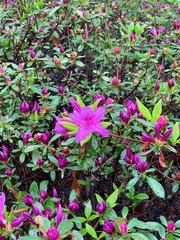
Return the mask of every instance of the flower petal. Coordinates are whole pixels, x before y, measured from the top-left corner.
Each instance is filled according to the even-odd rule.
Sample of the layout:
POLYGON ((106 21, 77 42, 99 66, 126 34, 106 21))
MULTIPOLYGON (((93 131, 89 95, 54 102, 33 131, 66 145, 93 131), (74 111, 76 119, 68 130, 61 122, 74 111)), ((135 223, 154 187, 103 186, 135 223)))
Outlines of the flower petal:
POLYGON ((72 120, 75 124, 80 125, 84 123, 84 120, 82 114, 76 111, 74 111, 70 116, 72 120))
POLYGON ((86 139, 87 136, 91 133, 91 129, 87 128, 81 126, 78 131, 75 137, 75 140, 78 142, 80 142, 86 139))
POLYGON ((104 137, 108 137, 109 133, 109 131, 101 125, 97 123, 98 124, 95 124, 92 128, 92 132, 97 133, 104 137))
POLYGON ((94 110, 95 121, 98 122, 99 122, 104 118, 105 110, 103 107, 98 107, 98 108, 94 110))

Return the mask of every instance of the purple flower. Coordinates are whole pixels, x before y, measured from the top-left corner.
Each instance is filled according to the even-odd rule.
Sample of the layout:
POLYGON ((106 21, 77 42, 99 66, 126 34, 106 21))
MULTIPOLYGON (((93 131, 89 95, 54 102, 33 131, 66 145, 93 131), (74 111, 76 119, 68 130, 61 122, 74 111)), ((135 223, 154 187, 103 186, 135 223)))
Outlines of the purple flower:
POLYGON ((43 144, 47 145, 49 143, 50 137, 50 133, 47 129, 45 132, 40 135, 40 140, 43 144))
POLYGON ((155 85, 155 90, 158 91, 159 91, 160 87, 160 85, 158 81, 157 81, 155 85))
POLYGON ((64 92, 64 87, 63 86, 59 86, 58 88, 58 92, 61 94, 65 93, 64 92))
POLYGON ((36 165, 38 166, 42 166, 44 164, 44 160, 43 162, 42 158, 38 158, 36 161, 36 165))
POLYGON ((107 157, 105 155, 102 159, 99 157, 97 157, 95 161, 95 165, 100 167, 107 161, 107 157))
POLYGON ((40 196, 44 199, 45 199, 49 196, 48 195, 47 191, 44 190, 40 190, 40 196))
POLYGON ((42 95, 45 96, 48 94, 48 91, 46 87, 42 87, 44 88, 41 90, 42 95))
POLYGON ((175 225, 173 221, 170 221, 167 226, 167 231, 169 232, 173 232, 175 229, 175 225))
POLYGON ((0 240, 8 240, 8 239, 0 234, 0 240))
POLYGON ((133 155, 132 151, 130 147, 129 146, 126 150, 126 154, 124 158, 124 160, 127 162, 125 163, 132 164, 133 164, 133 155))
POLYGON ((24 218, 24 216, 20 216, 16 218, 11 222, 11 225, 10 223, 11 228, 16 228, 23 222, 24 218))
POLYGON ((62 169, 68 164, 68 160, 61 154, 59 153, 57 157, 58 162, 58 166, 62 169))
POLYGON ((97 109, 93 110, 89 107, 85 107, 81 109, 81 112, 75 111, 71 114, 71 118, 73 122, 77 124, 79 127, 78 131, 75 137, 76 141, 79 142, 80 142, 86 139, 87 136, 92 133, 97 133, 101 135, 103 137, 107 137, 108 135, 108 130, 103 127, 100 123, 100 121, 104 118, 105 110, 103 107, 98 107, 97 109))
POLYGON ((35 226, 38 227, 38 225, 32 217, 28 212, 24 212, 23 216, 30 222, 35 226))
POLYGON ((60 238, 60 234, 58 230, 55 228, 49 228, 47 232, 47 234, 48 240, 58 240, 60 238))
POLYGON ((27 206, 31 207, 33 203, 34 199, 32 195, 31 194, 27 194, 24 198, 23 201, 27 206))
POLYGON ((75 213, 75 212, 79 211, 79 207, 80 208, 78 203, 76 199, 73 200, 69 203, 68 208, 71 212, 75 213))
POLYGON ((36 205, 34 204, 32 205, 34 214, 36 216, 40 215, 40 211, 36 205))
POLYGON ((56 189, 54 187, 53 189, 53 198, 58 198, 58 194, 56 189))
POLYGON ((127 112, 125 113, 121 110, 119 114, 119 116, 124 123, 126 125, 127 125, 130 119, 131 115, 131 114, 127 109, 127 112))
POLYGON ((7 175, 11 177, 12 175, 12 168, 10 167, 8 167, 5 173, 7 175))
POLYGON ((3 222, 4 222, 5 219, 3 213, 5 205, 6 198, 4 192, 2 192, 0 198, 0 227, 3 226, 5 226, 3 222))
POLYGON ((156 53, 155 49, 150 49, 149 53, 152 55, 154 55, 156 53))
POLYGON ((50 221, 52 219, 53 215, 51 209, 47 208, 47 209, 41 211, 41 215, 48 218, 50 221))
POLYGON ((29 139, 32 138, 33 135, 32 132, 29 132, 27 135, 24 131, 22 134, 23 142, 26 146, 29 142, 29 139))
POLYGON ((21 112, 25 114, 29 113, 30 109, 30 108, 29 104, 25 101, 24 101, 20 104, 20 108, 21 112))
POLYGON ((130 36, 130 41, 132 41, 136 39, 136 34, 135 33, 131 33, 130 36))
POLYGON ((55 116, 55 118, 57 121, 55 127, 55 133, 58 134, 67 134, 65 133, 69 132, 69 130, 62 126, 61 123, 62 122, 68 122, 74 124, 69 118, 69 120, 67 119, 61 118, 57 116, 55 116))
POLYGON ((9 153, 7 146, 6 148, 3 144, 2 146, 2 153, 0 155, 0 160, 4 162, 7 162, 8 160, 8 151, 9 153))
POLYGON ((143 141, 146 141, 151 143, 155 143, 156 142, 154 138, 151 136, 147 134, 143 133, 142 132, 143 141))
POLYGON ((175 83, 173 79, 172 80, 168 80, 167 84, 168 82, 168 88, 170 89, 174 87, 175 83))
POLYGON ((156 34, 156 31, 152 28, 150 28, 149 33, 153 36, 157 35, 156 34))
POLYGON ((103 6, 101 8, 102 13, 106 13, 106 8, 107 7, 103 6))
POLYGON ((163 31, 163 27, 161 25, 160 27, 156 32, 157 35, 160 35, 163 31))
POLYGON ((81 112, 81 107, 77 101, 72 98, 70 98, 70 102, 73 107, 74 110, 78 112, 81 112))
POLYGON ((32 59, 34 59, 36 56, 35 52, 33 50, 29 50, 29 54, 32 59))
POLYGON ((101 99, 98 104, 98 107, 103 106, 105 102, 105 95, 104 94, 100 95, 97 93, 94 95, 94 101, 98 101, 96 100, 101 99))
POLYGON ((161 140, 161 141, 165 141, 171 134, 173 129, 171 128, 169 129, 162 135, 161 140))
POLYGON ((103 200, 101 204, 100 202, 96 207, 96 211, 100 214, 104 213, 104 211, 105 211, 107 206, 106 201, 103 200))
POLYGON ((119 227, 119 229, 122 235, 123 235, 127 234, 128 230, 128 227, 126 223, 122 222, 119 227))
POLYGON ((160 124, 158 123, 156 123, 155 128, 154 127, 156 137, 159 141, 160 138, 160 124))
POLYGON ((58 208, 56 217, 55 221, 56 223, 56 227, 57 229, 59 225, 63 218, 63 213, 62 208, 60 203, 58 206, 58 208))
POLYGON ((129 111, 131 115, 133 115, 138 111, 138 107, 137 103, 135 103, 132 101, 127 99, 126 103, 125 104, 125 108, 126 106, 128 113, 129 111))
POLYGON ((104 231, 111 236, 115 233, 115 223, 111 221, 105 220, 104 223, 103 227, 103 231, 104 231))
POLYGON ((136 164, 138 172, 143 173, 141 172, 145 172, 147 170, 148 166, 147 162, 142 162, 140 161, 136 164))
POLYGON ((140 157, 136 152, 133 157, 133 163, 135 163, 137 165, 141 160, 140 161, 140 157))
POLYGON ((112 98, 107 98, 106 102, 106 106, 111 105, 115 102, 114 101, 112 98))
POLYGON ((36 110, 39 115, 40 111, 40 107, 39 104, 35 101, 33 107, 32 112, 36 112, 36 110))

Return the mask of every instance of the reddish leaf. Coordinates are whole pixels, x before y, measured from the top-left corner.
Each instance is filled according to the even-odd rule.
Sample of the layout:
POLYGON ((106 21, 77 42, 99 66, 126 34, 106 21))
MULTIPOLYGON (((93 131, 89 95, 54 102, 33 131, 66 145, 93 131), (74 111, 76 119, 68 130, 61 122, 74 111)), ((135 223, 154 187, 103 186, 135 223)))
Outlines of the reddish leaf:
POLYGON ((147 142, 143 143, 142 147, 141 145, 141 150, 145 150, 150 144, 150 142, 146 141, 147 142))
POLYGON ((3 0, 2 4, 2 8, 5 9, 7 8, 7 4, 6 0, 3 0))
POLYGON ((53 37, 52 40, 53 44, 57 47, 60 47, 61 45, 59 39, 60 38, 53 37))
POLYGON ((73 189, 76 191, 77 196, 79 196, 81 191, 81 186, 77 179, 76 174, 76 173, 74 170, 72 173, 73 177, 73 181, 71 187, 73 189))
POLYGON ((145 152, 140 154, 141 156, 145 156, 152 152, 154 148, 151 149, 145 152))
POLYGON ((158 160, 161 166, 165 168, 167 167, 166 163, 165 162, 163 153, 160 151, 159 159, 158 160))

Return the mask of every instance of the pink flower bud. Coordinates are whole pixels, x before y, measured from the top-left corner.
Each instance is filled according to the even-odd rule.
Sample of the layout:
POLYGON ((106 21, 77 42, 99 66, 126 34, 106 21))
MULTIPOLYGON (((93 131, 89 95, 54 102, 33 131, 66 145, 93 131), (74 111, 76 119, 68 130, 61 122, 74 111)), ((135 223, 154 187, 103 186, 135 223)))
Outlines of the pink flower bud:
POLYGON ((122 235, 123 235, 127 234, 128 230, 128 227, 126 223, 122 222, 119 227, 119 229, 122 235))

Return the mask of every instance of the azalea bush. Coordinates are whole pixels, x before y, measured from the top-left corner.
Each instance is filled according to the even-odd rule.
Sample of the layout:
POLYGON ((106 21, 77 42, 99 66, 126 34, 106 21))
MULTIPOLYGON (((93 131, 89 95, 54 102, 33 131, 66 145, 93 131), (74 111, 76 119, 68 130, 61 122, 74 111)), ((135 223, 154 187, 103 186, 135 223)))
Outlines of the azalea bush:
POLYGON ((0 240, 12 239, 27 240, 94 239, 175 240, 180 238, 180 227, 178 197, 180 179, 179 166, 180 134, 180 117, 179 113, 180 101, 180 62, 179 58, 180 48, 180 4, 179 0, 163 1, 99 1, 77 0, 45 1, 3 0, 0 9, 0 143, 0 240))

